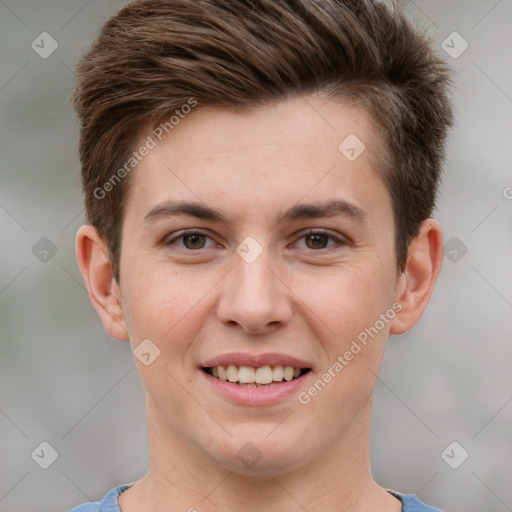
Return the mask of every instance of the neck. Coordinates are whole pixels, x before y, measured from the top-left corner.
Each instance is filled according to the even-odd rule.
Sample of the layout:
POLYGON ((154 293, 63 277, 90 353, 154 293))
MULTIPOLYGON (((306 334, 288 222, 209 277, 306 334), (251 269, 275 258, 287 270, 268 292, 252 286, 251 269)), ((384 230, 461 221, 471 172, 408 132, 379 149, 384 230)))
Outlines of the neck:
POLYGON ((266 512, 332 510, 343 512, 378 509, 383 511, 397 512, 401 510, 400 502, 376 484, 371 477, 369 458, 369 432, 372 403, 368 403, 340 441, 312 460, 286 473, 270 471, 254 475, 236 473, 220 466, 165 427, 160 418, 147 406, 149 451, 149 470, 147 475, 121 494, 118 501, 122 512, 147 512, 156 510, 200 512, 218 510, 233 512, 243 509, 248 512, 266 512))

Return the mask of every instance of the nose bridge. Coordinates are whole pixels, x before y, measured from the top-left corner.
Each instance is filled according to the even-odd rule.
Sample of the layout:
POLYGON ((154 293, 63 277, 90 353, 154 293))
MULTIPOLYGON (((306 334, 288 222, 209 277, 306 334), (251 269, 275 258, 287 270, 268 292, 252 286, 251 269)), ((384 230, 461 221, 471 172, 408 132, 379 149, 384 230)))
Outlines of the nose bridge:
POLYGON ((290 314, 290 307, 287 302, 286 288, 279 280, 271 269, 275 264, 272 258, 272 253, 268 246, 264 247, 252 237, 247 237, 236 249, 236 253, 233 257, 233 267, 223 288, 219 306, 219 321, 238 324, 248 332, 259 332, 270 324, 283 323, 289 320, 290 314))
POLYGON ((239 293, 241 293, 246 301, 250 302, 252 297, 255 299, 262 299, 272 296, 270 289, 274 287, 271 279, 275 279, 274 275, 269 269, 271 264, 270 251, 267 249, 253 260, 248 260, 239 255, 235 260, 235 285, 239 293))

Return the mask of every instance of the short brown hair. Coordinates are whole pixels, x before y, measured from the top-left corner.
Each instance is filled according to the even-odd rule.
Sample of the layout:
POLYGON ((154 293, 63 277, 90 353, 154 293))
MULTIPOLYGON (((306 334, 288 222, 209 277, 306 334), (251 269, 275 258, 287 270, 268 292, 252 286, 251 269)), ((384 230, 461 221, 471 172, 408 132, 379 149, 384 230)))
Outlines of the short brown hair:
POLYGON ((127 162, 144 127, 151 123, 153 127, 194 98, 199 106, 214 105, 244 111, 299 95, 317 93, 333 99, 355 101, 367 110, 383 137, 385 169, 382 176, 391 196, 395 225, 395 249, 398 268, 404 269, 409 244, 418 233, 421 222, 433 214, 443 160, 447 130, 452 124, 452 109, 448 95, 449 71, 443 60, 435 55, 427 38, 416 30, 395 2, 365 0, 139 0, 128 4, 106 22, 93 46, 77 65, 77 83, 72 100, 80 121, 80 157, 87 218, 107 244, 115 278, 119 283, 122 223, 130 182, 127 171, 112 183, 113 174, 127 162))

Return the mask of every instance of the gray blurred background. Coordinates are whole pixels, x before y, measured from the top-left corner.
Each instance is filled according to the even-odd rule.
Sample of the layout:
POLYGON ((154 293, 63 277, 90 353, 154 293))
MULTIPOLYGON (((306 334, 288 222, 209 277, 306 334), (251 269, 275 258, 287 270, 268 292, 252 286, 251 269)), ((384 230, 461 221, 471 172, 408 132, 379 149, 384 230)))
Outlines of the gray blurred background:
MULTIPOLYGON (((126 2, 118 0, 0 0, 0 214, 1 236, 0 271, 0 433, 0 512, 63 512, 80 503, 101 498, 112 487, 140 479, 148 469, 143 396, 128 344, 109 339, 89 302, 74 256, 74 235, 84 221, 77 154, 77 123, 68 103, 75 63, 96 35, 101 24, 126 2), (40 453, 52 454, 48 442, 59 456, 46 470, 40 453)), ((445 179, 436 216, 445 227, 446 256, 438 285, 426 314, 410 333, 391 338, 375 394, 372 455, 375 480, 387 487, 418 495, 422 500, 451 512, 512 511, 512 169, 512 135, 512 0, 452 1, 406 1, 406 10, 429 35, 456 71, 455 98, 458 124, 450 137, 445 179)))

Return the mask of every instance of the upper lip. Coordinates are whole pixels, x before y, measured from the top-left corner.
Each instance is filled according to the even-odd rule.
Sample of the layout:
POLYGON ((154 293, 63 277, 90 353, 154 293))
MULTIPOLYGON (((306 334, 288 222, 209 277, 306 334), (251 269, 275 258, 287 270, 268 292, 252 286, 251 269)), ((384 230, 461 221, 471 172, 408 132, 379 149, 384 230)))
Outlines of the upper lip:
POLYGON ((226 365, 246 366, 258 368, 265 366, 274 366, 281 365, 304 369, 313 367, 310 363, 293 356, 277 353, 252 354, 240 352, 232 352, 219 355, 211 358, 203 362, 201 366, 205 368, 208 367, 214 367, 219 365, 228 366, 226 365))

